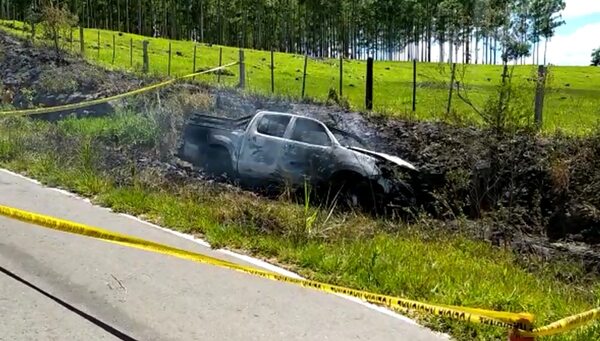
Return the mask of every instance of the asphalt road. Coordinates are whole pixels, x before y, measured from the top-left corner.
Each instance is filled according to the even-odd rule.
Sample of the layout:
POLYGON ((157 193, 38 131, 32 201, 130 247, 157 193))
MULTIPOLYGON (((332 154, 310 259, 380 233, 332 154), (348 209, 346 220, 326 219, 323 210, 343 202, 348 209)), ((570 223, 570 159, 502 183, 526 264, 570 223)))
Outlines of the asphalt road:
MULTIPOLYGON (((419 326, 337 296, 259 278, 225 269, 146 252, 46 229, 0 217, 0 340, 441 340, 448 339, 419 326)), ((63 218, 129 234, 236 262, 240 260, 132 219, 92 205, 80 199, 46 188, 22 178, 0 171, 0 204, 63 218)))

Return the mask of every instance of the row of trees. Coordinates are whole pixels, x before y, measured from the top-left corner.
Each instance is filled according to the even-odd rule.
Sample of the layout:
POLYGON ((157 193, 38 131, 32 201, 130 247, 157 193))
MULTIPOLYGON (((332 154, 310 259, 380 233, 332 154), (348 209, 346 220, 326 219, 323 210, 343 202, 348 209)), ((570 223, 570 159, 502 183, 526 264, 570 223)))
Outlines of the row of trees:
POLYGON ((5 18, 26 20, 37 9, 49 4, 67 6, 70 11, 78 15, 81 25, 176 39, 189 39, 209 43, 260 49, 274 48, 281 51, 307 54, 317 57, 336 57, 342 52, 346 58, 364 58, 369 55, 381 59, 394 60, 415 58, 425 62, 437 60, 470 63, 497 63, 505 52, 515 48, 516 41, 529 50, 520 58, 533 55, 533 62, 540 63, 540 50, 554 34, 556 28, 563 23, 559 14, 565 7, 564 0, 0 0, 0 15, 5 18), (509 43, 506 35, 511 35, 509 43))

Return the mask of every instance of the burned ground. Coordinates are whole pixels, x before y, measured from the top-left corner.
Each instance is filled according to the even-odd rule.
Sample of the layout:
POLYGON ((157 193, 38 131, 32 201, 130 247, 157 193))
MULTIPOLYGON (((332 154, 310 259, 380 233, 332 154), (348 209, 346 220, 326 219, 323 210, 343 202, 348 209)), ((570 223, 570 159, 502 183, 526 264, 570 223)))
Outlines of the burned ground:
MULTIPOLYGON (((44 106, 53 106, 74 103, 106 97, 138 88, 153 81, 151 78, 139 78, 123 72, 106 70, 83 61, 79 58, 67 54, 58 61, 55 54, 43 49, 32 48, 28 42, 12 37, 5 33, 0 33, 0 45, 2 49, 0 53, 0 91, 2 95, 0 105, 11 105, 20 109, 44 106)), ((101 104, 96 106, 78 110, 77 114, 90 115, 96 113, 101 114, 114 111, 110 104, 101 104)), ((53 114, 43 115, 43 119, 57 119, 69 113, 65 112, 60 112, 53 114)))
MULTIPOLYGON (((600 256, 600 152, 600 130, 588 137, 542 136, 530 131, 517 132, 498 137, 481 128, 449 125, 439 122, 417 122, 348 111, 335 106, 295 102, 239 93, 233 90, 214 89, 199 85, 181 84, 160 92, 161 96, 148 95, 149 101, 134 101, 132 107, 140 109, 153 105, 162 98, 164 128, 170 132, 164 135, 165 150, 159 152, 135 145, 123 146, 116 141, 102 141, 100 167, 113 173, 118 181, 129 182, 133 163, 135 169, 154 173, 163 181, 184 182, 210 181, 199 171, 171 157, 180 141, 175 137, 184 123, 183 119, 176 121, 169 115, 177 111, 184 117, 201 112, 234 118, 252 114, 257 110, 273 110, 304 114, 361 136, 372 149, 399 156, 415 164, 425 176, 422 181, 431 182, 434 199, 424 211, 447 229, 466 228, 476 237, 487 239, 494 243, 512 245, 518 252, 532 252, 544 256, 575 255, 587 262, 590 270, 599 272, 600 256), (199 94, 211 100, 199 106, 178 104, 179 108, 164 108, 168 98, 177 97, 182 93, 190 95, 199 94), (470 224, 456 224, 457 218, 467 217, 470 224)), ((1 33, 0 73, 3 91, 13 93, 2 98, 16 108, 74 102, 102 97, 137 88, 152 81, 121 72, 102 70, 75 58, 56 64, 52 55, 41 50, 27 47, 22 42, 1 33)), ((115 109, 110 105, 86 109, 86 114, 99 115, 110 113, 115 109)), ((238 190, 231 186, 214 184, 221 190, 238 190)), ((49 143, 61 145, 59 136, 49 143)), ((57 116, 44 117, 54 120, 57 116)))
POLYGON ((399 156, 415 164, 424 176, 423 181, 433 181, 433 189, 437 199, 432 213, 438 218, 449 219, 460 216, 466 216, 472 219, 491 218, 519 228, 523 232, 547 236, 553 240, 568 238, 593 244, 600 244, 600 199, 596 194, 600 189, 600 132, 588 137, 545 136, 526 130, 498 137, 486 130, 473 127, 455 126, 439 122, 418 122, 393 119, 343 110, 337 107, 270 99, 219 90, 211 94, 217 99, 212 114, 239 117, 253 113, 257 110, 276 110, 304 114, 358 135, 369 143, 371 149, 399 156))

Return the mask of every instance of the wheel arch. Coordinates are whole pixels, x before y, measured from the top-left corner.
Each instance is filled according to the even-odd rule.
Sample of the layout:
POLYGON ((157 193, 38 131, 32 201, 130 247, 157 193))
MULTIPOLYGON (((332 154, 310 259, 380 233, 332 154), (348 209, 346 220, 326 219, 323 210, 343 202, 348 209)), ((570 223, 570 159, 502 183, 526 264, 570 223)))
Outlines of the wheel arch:
POLYGON ((368 180, 368 178, 363 174, 358 171, 351 169, 347 168, 349 169, 345 169, 337 170, 332 173, 328 180, 329 183, 335 183, 343 181, 364 180, 368 180))
POLYGON ((225 145, 217 143, 211 143, 206 146, 204 158, 204 169, 211 173, 219 173, 225 171, 229 177, 234 177, 238 175, 234 166, 234 161, 233 156, 229 148, 225 145))

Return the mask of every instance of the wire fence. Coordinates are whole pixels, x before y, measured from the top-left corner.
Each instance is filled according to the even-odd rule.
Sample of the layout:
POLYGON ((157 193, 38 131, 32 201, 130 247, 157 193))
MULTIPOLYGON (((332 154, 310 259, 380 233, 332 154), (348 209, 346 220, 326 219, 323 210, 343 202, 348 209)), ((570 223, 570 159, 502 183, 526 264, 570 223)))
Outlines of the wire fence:
MULTIPOLYGON (((503 72, 502 65, 481 65, 353 60, 341 58, 327 59, 269 51, 246 50, 187 41, 176 41, 94 29, 73 28, 61 37, 62 47, 74 53, 82 54, 88 59, 107 66, 155 75, 178 76, 244 59, 240 67, 197 77, 197 81, 229 87, 242 87, 250 91, 294 98, 304 98, 334 102, 358 110, 372 110, 386 114, 408 118, 449 121, 453 123, 482 122, 481 114, 491 102, 497 98, 503 72)), ((600 117, 600 68, 585 67, 543 67, 518 65, 509 68, 514 89, 513 111, 526 124, 538 123, 547 131, 563 130, 572 133, 585 133, 594 128, 600 117)), ((3 26, 26 37, 30 35, 28 26, 20 22, 2 21, 3 26)))

